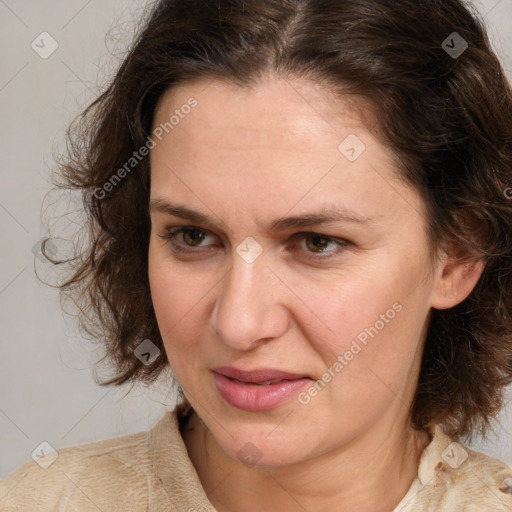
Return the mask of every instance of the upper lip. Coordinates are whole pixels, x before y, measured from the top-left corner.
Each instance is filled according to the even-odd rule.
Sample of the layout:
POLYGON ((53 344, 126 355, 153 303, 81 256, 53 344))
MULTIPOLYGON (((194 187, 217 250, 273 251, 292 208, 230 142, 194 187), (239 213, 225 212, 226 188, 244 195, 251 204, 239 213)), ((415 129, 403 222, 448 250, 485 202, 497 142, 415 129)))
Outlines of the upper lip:
POLYGON ((308 378, 308 376, 303 374, 297 374, 274 369, 269 369, 265 368, 249 370, 242 370, 234 367, 224 366, 212 368, 212 371, 233 379, 235 379, 241 382, 252 383, 258 383, 277 380, 295 380, 303 378, 308 378))

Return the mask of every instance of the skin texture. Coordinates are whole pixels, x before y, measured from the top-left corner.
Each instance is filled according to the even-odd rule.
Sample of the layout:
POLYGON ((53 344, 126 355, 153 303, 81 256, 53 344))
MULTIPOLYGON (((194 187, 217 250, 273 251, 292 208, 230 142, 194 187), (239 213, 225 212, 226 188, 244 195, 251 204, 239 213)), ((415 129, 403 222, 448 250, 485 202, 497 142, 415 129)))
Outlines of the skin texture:
POLYGON ((435 268, 429 264, 424 207, 418 192, 395 177, 392 152, 378 141, 349 104, 315 83, 269 75, 252 88, 242 88, 228 82, 204 80, 184 84, 167 91, 158 104, 153 126, 163 123, 192 96, 199 102, 151 151, 151 201, 169 201, 201 212, 213 218, 211 225, 173 217, 153 207, 149 257, 149 277, 155 311, 171 368, 196 412, 183 436, 190 456, 210 500, 219 511, 330 510, 391 511, 404 496, 417 473, 418 458, 431 439, 428 433, 414 431, 409 424, 409 406, 413 400, 430 309, 453 307, 470 293, 482 271, 481 265, 461 266, 442 250, 435 268), (227 405, 215 387, 211 368, 222 364, 244 369, 271 368, 307 375, 317 381, 350 346, 353 340, 397 303, 403 307, 308 404, 301 404, 296 396, 272 410, 251 413, 227 405), (315 212, 332 203, 374 220, 365 224, 342 222, 270 232, 267 227, 275 218, 315 212), (367 148, 354 162, 347 159, 337 147, 350 134, 356 135, 367 148), (237 248, 249 235, 262 247, 262 253, 250 264, 237 254, 237 248), (179 234, 173 241, 191 253, 174 253, 170 241, 161 238, 168 229, 192 225, 200 231, 179 234), (239 460, 248 442, 256 447, 259 459, 249 466, 239 460), (312 231, 334 240, 307 237, 312 231), (345 248, 335 240, 349 241, 345 248))

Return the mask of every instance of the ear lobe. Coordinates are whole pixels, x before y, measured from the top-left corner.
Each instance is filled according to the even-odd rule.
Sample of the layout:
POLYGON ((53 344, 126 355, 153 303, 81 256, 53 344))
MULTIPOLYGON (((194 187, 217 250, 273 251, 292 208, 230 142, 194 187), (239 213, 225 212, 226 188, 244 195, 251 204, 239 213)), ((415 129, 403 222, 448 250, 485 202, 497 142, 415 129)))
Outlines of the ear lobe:
POLYGON ((476 285, 485 267, 485 263, 480 260, 469 261, 453 260, 448 260, 440 265, 440 267, 432 295, 432 307, 438 309, 448 309, 458 304, 468 297, 476 285))

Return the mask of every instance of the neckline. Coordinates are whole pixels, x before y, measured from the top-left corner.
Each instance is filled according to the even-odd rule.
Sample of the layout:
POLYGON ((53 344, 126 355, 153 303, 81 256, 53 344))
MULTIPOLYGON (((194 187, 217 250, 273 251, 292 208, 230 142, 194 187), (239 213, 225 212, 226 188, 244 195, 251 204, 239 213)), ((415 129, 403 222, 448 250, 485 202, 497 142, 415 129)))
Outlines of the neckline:
MULTIPOLYGON (((190 458, 181 433, 194 411, 189 404, 181 404, 172 411, 167 411, 154 427, 148 433, 148 446, 154 470, 160 479, 171 504, 179 506, 195 507, 208 512, 217 512, 208 498, 190 458)), ((442 429, 440 425, 434 425, 428 429, 432 440, 423 450, 419 461, 417 474, 407 492, 393 511, 397 511, 417 495, 419 491, 433 480, 437 474, 441 464, 445 464, 442 459, 441 454, 453 441, 442 429)))

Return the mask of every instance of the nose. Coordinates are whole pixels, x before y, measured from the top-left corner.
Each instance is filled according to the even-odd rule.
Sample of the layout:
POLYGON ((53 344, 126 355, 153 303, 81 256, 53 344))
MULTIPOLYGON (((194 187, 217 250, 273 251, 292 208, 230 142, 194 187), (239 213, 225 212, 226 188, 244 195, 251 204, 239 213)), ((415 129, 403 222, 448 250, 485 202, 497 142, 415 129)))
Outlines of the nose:
POLYGON ((248 263, 234 252, 231 268, 218 285, 214 308, 210 317, 210 326, 221 342, 236 350, 245 351, 250 350, 273 339, 279 338, 287 331, 289 324, 289 318, 285 303, 286 288, 267 266, 268 262, 262 253, 254 262, 248 263))

